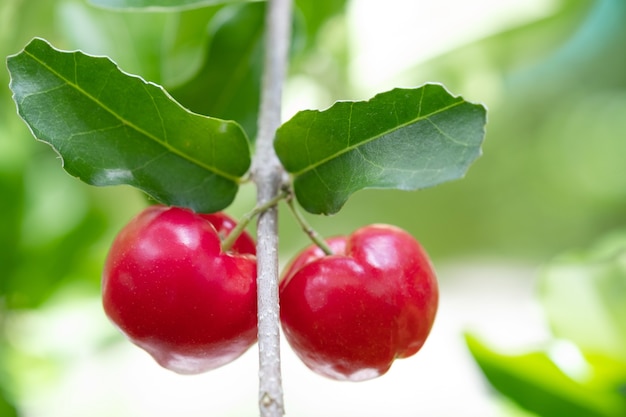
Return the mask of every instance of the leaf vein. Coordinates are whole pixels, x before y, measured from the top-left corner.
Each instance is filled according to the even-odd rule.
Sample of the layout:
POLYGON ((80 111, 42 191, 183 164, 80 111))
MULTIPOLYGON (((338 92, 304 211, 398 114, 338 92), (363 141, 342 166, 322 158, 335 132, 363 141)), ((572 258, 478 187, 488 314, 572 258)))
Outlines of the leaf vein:
MULTIPOLYGON (((449 110, 465 103, 462 101, 458 101, 446 106, 438 109, 425 116, 418 116, 405 123, 396 126, 366 140, 353 145, 351 145, 315 162, 309 162, 309 165, 298 171, 292 173, 293 175, 298 176, 306 172, 316 168, 331 160, 335 159, 343 155, 353 151, 369 143, 379 139, 393 132, 425 120, 435 125, 435 126, 444 136, 449 137, 440 128, 428 119, 431 117, 449 110)), ((306 146, 308 155, 310 156, 310 152, 308 150, 308 133, 307 136, 306 146)), ((320 113, 319 111, 315 113, 315 118, 320 113)), ((462 145, 467 146, 467 143, 462 145)))
MULTIPOLYGON (((76 83, 68 79, 28 50, 24 50, 24 53, 29 56, 40 65, 49 71, 63 81, 68 85, 84 95, 121 122, 142 135, 158 143, 168 151, 190 161, 195 164, 209 171, 213 172, 234 182, 238 182, 238 178, 222 171, 213 166, 206 164, 186 153, 182 152, 176 148, 172 147, 169 143, 143 129, 120 115, 93 95, 89 93, 76 83)), ((76 52, 73 57, 75 64, 74 72, 78 72, 76 61, 76 52)), ((141 80, 146 90, 148 83, 139 77, 135 77, 141 80)), ((188 112, 189 111, 181 107, 181 109, 188 112)))
POLYGON ((462 142, 458 140, 449 134, 439 127, 440 126, 428 118, 426 120, 444 137, 450 141, 454 143, 464 147, 468 147, 470 146, 468 143, 462 142))

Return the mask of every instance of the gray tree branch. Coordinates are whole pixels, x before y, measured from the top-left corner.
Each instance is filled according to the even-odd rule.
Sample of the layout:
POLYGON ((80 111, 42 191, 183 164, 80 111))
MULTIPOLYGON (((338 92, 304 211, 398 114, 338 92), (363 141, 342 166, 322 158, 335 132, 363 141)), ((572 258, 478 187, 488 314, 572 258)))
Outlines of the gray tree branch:
MULTIPOLYGON (((280 126, 283 83, 286 75, 291 28, 292 0, 269 0, 267 7, 265 26, 265 58, 256 148, 252 169, 252 175, 257 187, 257 203, 261 205, 272 199, 279 193, 285 173, 274 151, 273 144, 276 129, 280 126)), ((261 417, 280 417, 284 415, 284 406, 280 364, 280 334, 278 290, 278 231, 277 208, 273 207, 259 215, 257 230, 258 241, 257 246, 258 276, 257 280, 258 302, 259 391, 259 407, 261 417)))

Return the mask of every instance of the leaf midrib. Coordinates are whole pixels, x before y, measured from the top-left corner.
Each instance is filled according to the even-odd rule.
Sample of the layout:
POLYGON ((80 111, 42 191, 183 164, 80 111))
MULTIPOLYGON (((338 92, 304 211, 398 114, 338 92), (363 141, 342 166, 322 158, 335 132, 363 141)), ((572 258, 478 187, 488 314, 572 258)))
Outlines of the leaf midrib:
MULTIPOLYGON (((302 169, 296 172, 291 172, 295 176, 300 176, 307 172, 314 170, 329 161, 337 158, 354 150, 383 137, 384 136, 400 129, 427 119, 435 115, 443 112, 460 105, 466 103, 463 99, 425 115, 414 118, 409 121, 395 126, 395 127, 382 132, 368 139, 347 147, 316 162, 308 165, 302 169)), ((354 105, 359 102, 351 102, 351 110, 354 105)), ((316 111, 318 114, 323 112, 316 111)))
MULTIPOLYGON (((57 71, 26 49, 24 49, 24 53, 30 57, 64 82, 91 100, 109 113, 121 122, 121 123, 130 127, 139 133, 156 142, 170 152, 180 157, 189 161, 198 166, 219 176, 221 176, 235 183, 239 183, 239 178, 216 168, 208 165, 173 147, 156 136, 146 131, 120 115, 83 89, 77 84, 72 82, 63 76, 57 71)), ((143 83, 147 84, 149 83, 138 76, 124 73, 126 76, 138 78, 143 83)), ((187 110, 181 107, 181 109, 191 115, 195 115, 187 110)), ((74 72, 78 70, 76 62, 74 65, 74 72)), ((73 54, 77 54, 81 52, 73 52, 73 54)), ((119 67, 115 68, 120 71, 119 67)), ((52 48, 58 52, 62 52, 52 48)), ((174 103, 180 107, 176 102, 174 103)))

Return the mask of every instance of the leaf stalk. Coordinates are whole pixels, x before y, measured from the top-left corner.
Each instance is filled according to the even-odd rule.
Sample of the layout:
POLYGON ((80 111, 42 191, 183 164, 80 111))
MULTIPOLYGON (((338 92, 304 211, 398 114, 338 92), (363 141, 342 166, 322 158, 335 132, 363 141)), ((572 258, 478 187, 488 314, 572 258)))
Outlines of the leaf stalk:
POLYGON ((316 245, 327 255, 333 255, 333 251, 323 238, 310 226, 300 211, 296 207, 294 202, 293 195, 290 193, 286 200, 288 206, 291 211, 296 219, 296 220, 304 232, 312 241, 316 245))
POLYGON ((284 191, 262 205, 257 205, 254 209, 242 216, 239 220, 236 226, 227 237, 223 240, 221 245, 222 249, 222 252, 226 252, 232 248, 237 239, 246 228, 250 222, 252 220, 258 215, 277 205, 282 200, 288 197, 288 191, 284 191))

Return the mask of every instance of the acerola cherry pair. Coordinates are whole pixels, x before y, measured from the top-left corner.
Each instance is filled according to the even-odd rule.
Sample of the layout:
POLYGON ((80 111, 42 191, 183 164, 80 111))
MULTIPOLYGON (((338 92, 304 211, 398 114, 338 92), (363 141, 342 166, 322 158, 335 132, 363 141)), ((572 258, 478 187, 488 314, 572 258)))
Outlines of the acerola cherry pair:
MULTIPOLYGON (((201 373, 228 363, 240 356, 257 340, 255 244, 244 231, 227 251, 222 251, 221 242, 236 226, 235 222, 223 213, 197 214, 183 208, 151 206, 135 217, 116 237, 106 261, 103 276, 103 303, 106 314, 132 342, 146 350, 161 366, 185 374, 201 373)), ((328 243, 334 254, 328 256, 315 244, 300 253, 288 267, 280 283, 280 317, 286 339, 303 362, 315 372, 335 379, 359 381, 385 374, 395 359, 411 356, 421 348, 432 327, 438 303, 438 293, 436 279, 426 253, 412 236, 398 228, 384 225, 372 225, 360 229, 349 236, 329 239, 328 243)))

